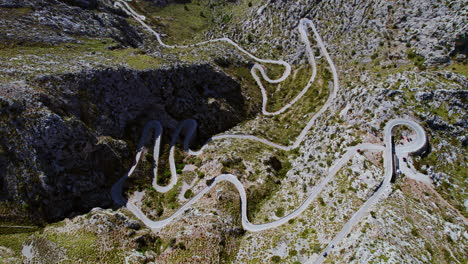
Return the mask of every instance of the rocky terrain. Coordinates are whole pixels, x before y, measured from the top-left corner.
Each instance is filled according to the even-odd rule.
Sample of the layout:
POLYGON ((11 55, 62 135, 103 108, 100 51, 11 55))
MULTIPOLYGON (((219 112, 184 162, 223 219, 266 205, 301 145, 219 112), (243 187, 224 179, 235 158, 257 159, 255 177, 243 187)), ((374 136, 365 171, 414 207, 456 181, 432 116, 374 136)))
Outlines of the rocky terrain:
MULTIPOLYGON (((170 134, 181 120, 192 118, 198 122, 196 148, 213 135, 225 132, 256 135, 287 145, 295 139, 311 115, 324 104, 332 82, 329 66, 310 35, 318 65, 316 82, 301 100, 285 113, 274 117, 260 115, 261 95, 249 71, 254 62, 227 44, 218 43, 184 49, 165 49, 134 19, 107 0, 0 0, 0 243, 0 263, 312 263, 354 213, 375 191, 383 179, 382 154, 367 150, 354 157, 325 188, 304 213, 278 228, 259 232, 246 232, 240 223, 240 197, 232 185, 224 183, 209 192, 174 222, 159 230, 149 230, 126 209, 113 204, 109 188, 131 167, 143 127, 149 120, 159 120, 164 126, 162 153, 158 170, 163 184, 167 179, 170 134)), ((265 223, 282 217, 296 208, 348 147, 364 142, 383 144, 382 129, 388 120, 399 117, 415 120, 423 126, 428 136, 428 148, 420 155, 407 158, 430 181, 430 185, 405 175, 398 177, 384 196, 326 259, 325 263, 466 263, 467 219, 466 172, 468 71, 467 14, 466 1, 412 0, 406 1, 342 1, 338 0, 266 1, 247 0, 229 1, 198 0, 186 1, 133 0, 130 4, 170 44, 188 44, 218 37, 228 37, 259 57, 285 60, 292 65, 292 76, 282 84, 265 84, 270 101, 267 109, 276 110, 293 98, 307 82, 311 71, 296 27, 303 16, 313 20, 338 71, 340 90, 327 111, 316 122, 299 148, 288 153, 253 142, 231 139, 210 143, 202 156, 193 157, 177 148, 175 156, 179 181, 174 189, 162 195, 151 187, 153 164, 150 143, 145 148, 142 160, 125 187, 126 193, 151 219, 164 219, 206 186, 212 178, 222 173, 235 174, 247 190, 249 220, 254 223, 265 223)), ((277 75, 282 69, 264 64, 269 74, 277 75)), ((402 143, 412 131, 398 131, 402 143)))
POLYGON ((239 84, 225 75, 216 72, 207 65, 153 71, 134 71, 125 69, 115 70, 91 71, 55 76, 43 76, 32 82, 43 90, 39 92, 25 83, 3 84, 2 114, 3 118, 2 129, 2 156, 5 160, 3 170, 3 193, 6 200, 20 201, 24 199, 24 207, 39 210, 47 220, 56 220, 77 212, 84 212, 96 206, 109 207, 112 203, 108 192, 109 186, 125 172, 130 163, 131 152, 144 124, 150 120, 157 119, 162 121, 169 130, 177 124, 176 119, 195 118, 199 121, 199 140, 205 140, 211 135, 230 128, 246 117, 245 107, 239 84), (207 76, 210 81, 200 82, 197 75, 207 76), (20 162, 16 167, 10 165, 20 162), (18 197, 27 194, 24 198, 18 197))

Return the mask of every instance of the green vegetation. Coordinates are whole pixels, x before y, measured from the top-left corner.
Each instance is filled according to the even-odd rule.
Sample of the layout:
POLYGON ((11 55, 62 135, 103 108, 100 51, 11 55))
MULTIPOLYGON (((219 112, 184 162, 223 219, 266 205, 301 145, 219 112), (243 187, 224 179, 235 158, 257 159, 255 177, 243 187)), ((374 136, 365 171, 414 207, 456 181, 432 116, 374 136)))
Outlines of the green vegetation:
MULTIPOLYGON (((314 113, 318 111, 325 102, 330 92, 329 85, 331 76, 328 70, 321 68, 318 71, 316 80, 309 89, 299 101, 287 111, 283 114, 272 118, 268 117, 260 117, 251 121, 247 121, 244 127, 253 131, 254 135, 268 139, 272 141, 287 145, 291 144, 296 138, 314 113)), ((310 71, 306 74, 299 73, 301 71, 307 71, 305 67, 297 71, 299 72, 295 78, 293 73, 285 82, 281 84, 279 89, 274 88, 274 85, 264 84, 267 90, 269 101, 267 107, 269 111, 277 110, 287 102, 291 101, 304 87, 306 78, 308 82, 310 71)), ((254 84, 252 89, 260 90, 254 84)), ((236 77, 239 70, 233 73, 236 77)), ((257 95, 257 98, 261 98, 261 95, 257 95)), ((251 94, 255 97, 255 92, 251 94)))
MULTIPOLYGON (((159 159, 158 168, 157 183, 160 185, 167 185, 169 182, 172 176, 169 163, 170 145, 168 144, 163 144, 160 150, 160 155, 159 159)), ((181 174, 183 169, 185 165, 184 161, 185 155, 179 148, 175 148, 174 155, 174 160, 177 174, 181 174)), ((152 153, 147 152, 147 156, 151 156, 151 158, 147 158, 147 160, 152 161, 152 153)), ((151 162, 151 167, 152 171, 152 164, 151 162)), ((151 176, 151 174, 153 173, 149 172, 151 176)))
MULTIPOLYGON (((450 249, 456 259, 462 260, 464 257, 464 253, 463 249, 457 246, 459 244, 452 244, 444 231, 444 222, 447 221, 458 225, 463 226, 463 220, 459 217, 456 221, 451 210, 447 210, 445 202, 433 197, 422 198, 421 195, 426 195, 424 190, 429 190, 429 186, 421 189, 415 185, 408 182, 400 181, 400 186, 399 190, 404 194, 399 197, 391 195, 385 202, 384 206, 397 209, 390 214, 382 211, 384 218, 390 217, 389 221, 396 220, 399 224, 394 226, 391 237, 399 237, 399 234, 406 236, 409 243, 413 245, 412 250, 425 255, 429 259, 428 263, 453 263, 453 259, 452 254, 446 255, 445 250, 450 249), (432 217, 428 218, 423 214, 414 212, 428 211, 432 217), (432 226, 432 229, 427 229, 428 224, 432 226), (431 243, 437 241, 441 243, 431 243)), ((458 243, 464 243, 459 240, 458 243)))
POLYGON ((380 255, 377 257, 385 262, 387 262, 389 259, 390 258, 384 255, 380 255))
POLYGON ((145 252, 150 250, 156 253, 156 254, 160 254, 163 248, 164 249, 169 245, 158 236, 154 237, 156 238, 147 239, 149 240, 137 249, 140 251, 145 252))
POLYGON ((199 179, 201 179, 205 177, 205 173, 201 171, 197 170, 197 175, 199 179))
POLYGON ((0 234, 0 245, 8 248, 14 251, 16 255, 20 255, 21 253, 22 245, 25 240, 30 236, 31 236, 31 233, 13 233, 9 234, 0 234))
MULTIPOLYGON (((278 85, 272 85, 265 82, 263 84, 267 90, 269 100, 267 110, 270 111, 274 111, 278 110, 288 102, 294 99, 301 90, 305 87, 311 76, 312 68, 308 65, 303 65, 297 69, 293 72, 291 74, 285 81, 281 83, 281 86, 278 90, 278 85)), ((284 70, 284 67, 275 66, 276 71, 268 71, 268 75, 272 78, 276 78, 280 77, 284 70)), ((317 84, 315 83, 310 89, 316 91, 309 94, 315 97, 319 94, 320 89, 317 89, 317 84)), ((270 70, 273 65, 268 65, 270 70)))
POLYGON ((309 237, 311 235, 316 233, 316 230, 312 228, 307 228, 303 230, 299 235, 300 238, 305 239, 309 237))
POLYGON ((33 9, 30 7, 21 7, 17 8, 13 8, 15 9, 9 8, 0 8, 2 11, 2 15, 9 16, 11 16, 8 18, 15 17, 19 17, 24 16, 30 13, 33 9))
POLYGON ((187 190, 184 194, 184 198, 189 199, 193 197, 193 195, 194 195, 192 190, 191 189, 187 190))
POLYGON ((7 235, 23 233, 32 233, 37 231, 41 229, 40 227, 29 226, 25 226, 23 227, 17 223, 12 223, 10 228, 10 224, 7 223, 7 224, 0 223, 0 235, 7 235))
POLYGON ((282 207, 280 207, 275 210, 275 215, 278 217, 284 217, 285 213, 285 209, 282 207))
POLYGON ((446 70, 449 70, 456 73, 460 74, 466 77, 468 77, 468 63, 465 59, 465 61, 461 63, 459 62, 455 62, 452 64, 448 66, 447 66, 446 70))
POLYGON ((139 70, 159 68, 164 62, 164 60, 143 53, 141 50, 133 48, 117 49, 107 49, 116 43, 110 39, 96 39, 82 38, 79 43, 66 43, 54 45, 42 44, 29 45, 22 43, 21 46, 5 47, 0 47, 0 60, 8 61, 9 67, 21 69, 25 64, 35 71, 31 74, 52 74, 68 72, 72 68, 77 66, 76 58, 79 57, 98 68, 103 66, 114 66, 125 65, 131 68, 139 70), (61 63, 54 63, 44 64, 44 61, 56 61, 61 63))
POLYGON ((183 169, 185 165, 184 163, 176 163, 176 172, 177 174, 181 174, 183 169))
MULTIPOLYGON (((414 156, 414 164, 417 170, 423 173, 428 174, 425 170, 430 167, 434 168, 434 172, 446 174, 449 177, 443 177, 440 184, 436 188, 443 198, 453 205, 466 217, 468 216, 464 204, 466 197, 464 189, 464 185, 465 180, 468 176, 467 171, 464 167, 467 161, 463 154, 466 148, 458 138, 444 130, 437 130, 427 129, 428 132, 433 132, 429 136, 429 153, 419 156, 414 156), (450 156, 450 162, 440 162, 446 160, 450 156)), ((445 122, 452 125, 463 119, 462 114, 454 111, 450 112, 448 103, 443 101, 439 104, 429 104, 425 101, 417 100, 415 91, 404 87, 403 99, 408 107, 416 113, 421 119, 425 119, 429 116, 435 116, 439 117, 445 122)), ((438 84, 443 83, 451 83, 451 81, 442 77, 436 77, 432 80, 426 80, 423 85, 429 90, 435 90, 438 84)), ((397 128, 396 133, 396 138, 399 138, 402 132, 402 128, 397 128)), ((459 63, 453 63, 458 68, 461 64, 459 63)), ((444 67, 445 70, 450 70, 450 67, 444 67)), ((411 79, 415 77, 410 75, 411 79)), ((415 85, 414 81, 411 85, 415 85)), ((394 86, 399 88, 399 85, 394 86)))
POLYGON ((418 230, 416 228, 412 228, 411 231, 411 235, 415 237, 419 237, 420 236, 418 230))
MULTIPOLYGON (((453 152, 449 146, 447 146, 430 153, 429 155, 421 157, 415 157, 414 162, 416 168, 421 172, 426 173, 423 168, 425 167, 432 166, 436 172, 442 172, 450 176, 450 177, 442 181, 441 185, 437 186, 436 189, 441 195, 445 199, 455 206, 465 217, 468 217, 468 213, 464 206, 464 200, 467 198, 463 191, 460 190, 460 186, 463 186, 463 183, 468 176, 468 172, 466 168, 467 157, 460 155, 456 156, 456 160, 453 162, 440 162, 440 160, 445 160, 446 155, 452 156, 453 152)), ((466 149, 466 147, 462 147, 460 143, 454 140, 452 143, 454 148, 466 149)))
POLYGON ((424 64, 425 61, 423 57, 415 53, 414 50, 410 49, 407 54, 408 59, 412 61, 416 67, 417 66, 419 70, 425 70, 426 68, 426 66, 424 64))
POLYGON ((129 67, 137 70, 141 70, 158 68, 162 65, 163 60, 144 54, 134 54, 133 51, 135 49, 126 49, 120 54, 112 54, 112 56, 122 59, 129 67))
MULTIPOLYGON (((63 233, 50 230, 44 231, 35 229, 34 232, 15 233, 7 234, 0 234, 0 246, 6 247, 14 251, 15 257, 21 257, 21 251, 24 243, 29 243, 33 240, 36 249, 42 257, 54 262, 58 261, 57 256, 51 256, 55 253, 50 250, 54 249, 50 247, 52 242, 59 248, 65 249, 64 252, 67 258, 63 263, 76 263, 80 262, 85 263, 119 263, 124 261, 119 249, 114 248, 112 251, 106 250, 103 251, 99 245, 98 237, 92 233, 81 231, 72 234, 70 233, 63 233)), ((0 263, 2 263, 2 256, 0 256, 0 263)), ((52 226, 62 225, 59 223, 52 226)))
POLYGON ((360 138, 358 138, 350 142, 349 146, 355 146, 362 143, 362 139, 360 138))
POLYGON ((212 14, 212 9, 208 7, 205 1, 196 0, 185 4, 173 4, 162 7, 158 7, 147 1, 134 1, 130 3, 137 13, 143 14, 148 18, 150 26, 167 35, 164 40, 167 44, 171 45, 175 44, 179 45, 183 43, 190 44, 202 39, 203 38, 203 34, 213 23, 214 18, 212 14))
MULTIPOLYGON (((262 67, 264 67, 267 75, 268 76, 272 79, 279 79, 283 74, 285 70, 285 67, 281 65, 275 64, 262 64, 262 67)), ((309 76, 310 76, 310 71, 304 75, 309 76)), ((291 77, 294 79, 299 78, 296 76, 291 77)), ((302 67, 301 67, 296 70, 302 70, 302 67)), ((257 72, 258 75, 261 75, 259 74, 261 73, 257 72)), ((301 73, 296 73, 298 74, 293 74, 296 75, 301 73)), ((305 86, 305 83, 308 81, 305 81, 304 84, 305 86)), ((306 72, 301 72, 304 73, 306 72)))
MULTIPOLYGON (((183 178, 188 176, 183 173, 174 187, 169 191, 165 193, 159 193, 151 186, 153 174, 153 156, 151 151, 148 151, 142 159, 134 173, 128 180, 128 184, 129 188, 128 193, 138 190, 145 190, 146 194, 142 206, 143 210, 155 210, 156 216, 161 217, 163 214, 176 209, 180 206, 177 198, 181 188, 183 178)), ((158 184, 164 185, 168 183, 171 176, 168 160, 169 150, 169 145, 167 144, 162 146, 158 168, 158 184)), ((181 173, 181 171, 184 166, 184 157, 180 151, 176 149, 174 158, 175 160, 177 172, 181 173)), ((190 190, 183 194, 187 198, 193 195, 190 190)))
POLYGON ((232 158, 228 158, 224 160, 221 161, 223 167, 221 172, 224 173, 231 173, 239 175, 242 175, 244 172, 246 168, 241 157, 234 157, 232 158))
MULTIPOLYGON (((251 108, 244 109, 248 112, 259 111, 256 109, 252 109, 253 106, 258 107, 254 104, 261 104, 261 93, 259 88, 251 75, 250 70, 248 65, 241 65, 230 64, 228 66, 223 67, 223 71, 237 79, 243 86, 247 96, 253 99, 251 103, 246 106, 251 108)), ((215 59, 215 64, 217 61, 215 59)))
POLYGON ((80 258, 86 262, 91 262, 93 261, 98 262, 100 258, 98 250, 96 247, 97 236, 91 233, 84 232, 80 232, 72 235, 64 233, 50 233, 46 234, 46 238, 51 241, 67 249, 67 255, 69 259, 68 263, 72 263, 80 258))
MULTIPOLYGON (((281 180, 285 178, 287 173, 292 167, 289 161, 289 157, 283 152, 277 152, 277 156, 281 163, 281 169, 275 173, 275 177, 267 177, 264 184, 254 187, 249 188, 247 195, 248 200, 247 207, 247 212, 249 219, 253 219, 260 208, 263 202, 271 198, 271 197, 279 187, 281 183, 281 180)), ((276 212, 277 216, 282 214, 284 217, 284 208, 278 208, 279 211, 276 212)))
POLYGON ((271 261, 274 263, 280 263, 281 261, 281 257, 279 256, 273 256, 272 258, 271 256, 271 261))
MULTIPOLYGON (((177 197, 180 192, 181 186, 181 181, 177 181, 179 182, 169 191, 165 193, 161 193, 157 192, 154 188, 148 188, 145 198, 143 202, 143 209, 148 210, 156 210, 156 215, 160 217, 169 211, 173 211, 180 207, 177 197)), ((190 196, 190 191, 188 194, 187 192, 183 194, 190 196)))
POLYGON ((322 197, 320 195, 317 199, 319 202, 321 206, 325 206, 326 205, 322 197))
POLYGON ((321 245, 319 244, 313 244, 312 249, 313 253, 320 253, 322 250, 321 245))

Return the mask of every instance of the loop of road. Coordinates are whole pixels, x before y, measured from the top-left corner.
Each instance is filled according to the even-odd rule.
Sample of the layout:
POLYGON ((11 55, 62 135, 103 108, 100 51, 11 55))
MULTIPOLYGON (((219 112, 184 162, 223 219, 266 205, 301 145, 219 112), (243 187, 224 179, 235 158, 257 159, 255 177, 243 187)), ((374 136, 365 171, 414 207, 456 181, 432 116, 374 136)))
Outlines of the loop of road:
POLYGON ((136 13, 124 0, 119 0, 114 3, 114 7, 119 7, 139 22, 150 32, 154 35, 161 46, 168 48, 186 48, 198 46, 214 42, 227 42, 257 62, 281 65, 285 67, 283 74, 279 79, 270 79, 259 64, 255 64, 251 70, 251 74, 259 86, 262 94, 262 114, 275 116, 281 114, 297 102, 307 91, 315 80, 316 74, 316 64, 314 55, 307 33, 307 28, 311 28, 322 55, 326 58, 331 70, 333 78, 333 87, 327 100, 320 110, 313 115, 292 145, 285 146, 251 135, 237 135, 223 134, 212 137, 200 150, 194 151, 189 148, 190 141, 195 133, 197 124, 195 120, 186 120, 180 123, 173 134, 170 145, 169 161, 171 174, 170 183, 163 187, 157 183, 157 175, 161 136, 163 129, 159 121, 154 120, 147 123, 143 129, 134 163, 130 170, 112 186, 111 194, 115 203, 125 206, 150 229, 159 229, 168 225, 219 183, 225 181, 232 183, 239 193, 241 201, 241 220, 243 228, 248 231, 255 232, 274 228, 284 224, 301 214, 313 201, 344 165, 360 150, 382 151, 383 155, 385 175, 380 187, 349 220, 314 262, 318 264, 323 262, 327 254, 350 232, 352 227, 365 215, 380 196, 389 186, 393 171, 393 154, 397 155, 398 158, 418 151, 426 145, 426 137, 424 129, 414 121, 403 119, 395 119, 388 121, 384 129, 384 146, 370 143, 364 143, 348 148, 343 157, 336 161, 329 170, 328 175, 316 186, 312 190, 298 208, 281 218, 268 223, 258 224, 251 223, 247 217, 247 200, 246 191, 242 183, 233 174, 222 174, 214 178, 212 182, 198 193, 166 219, 155 221, 150 219, 134 204, 126 200, 122 194, 124 182, 131 176, 139 162, 144 146, 154 131, 154 146, 153 150, 154 166, 154 176, 152 184, 156 191, 164 193, 172 189, 177 182, 177 175, 174 158, 174 154, 176 142, 183 129, 186 129, 183 149, 190 155, 200 155, 210 141, 232 138, 256 141, 278 149, 288 151, 298 147, 314 124, 316 119, 326 111, 337 94, 339 88, 337 71, 313 22, 306 18, 301 19, 298 28, 302 42, 304 43, 309 62, 312 67, 311 77, 306 85, 297 96, 278 111, 270 112, 266 111, 267 101, 267 94, 260 78, 256 73, 258 71, 264 80, 270 83, 278 83, 283 81, 290 75, 291 67, 287 62, 280 60, 261 59, 250 53, 228 38, 220 38, 184 46, 173 46, 165 44, 162 40, 160 35, 144 22, 145 17, 136 13), (416 138, 410 145, 402 146, 396 146, 394 153, 392 149, 392 132, 395 127, 401 125, 409 127, 416 133, 416 138))

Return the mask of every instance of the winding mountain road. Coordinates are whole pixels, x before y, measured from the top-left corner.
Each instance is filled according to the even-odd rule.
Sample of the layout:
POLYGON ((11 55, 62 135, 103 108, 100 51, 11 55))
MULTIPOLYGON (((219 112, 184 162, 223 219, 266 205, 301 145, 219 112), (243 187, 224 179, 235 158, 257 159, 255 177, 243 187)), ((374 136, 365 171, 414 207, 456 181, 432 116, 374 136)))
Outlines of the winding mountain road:
POLYGON ((268 100, 266 91, 258 74, 266 81, 270 83, 278 83, 285 80, 290 74, 291 66, 285 61, 261 59, 250 53, 228 38, 215 39, 184 46, 171 46, 162 42, 161 36, 144 22, 145 17, 138 14, 124 1, 120 0, 115 2, 115 6, 121 8, 129 15, 138 21, 148 30, 155 35, 160 45, 167 48, 188 48, 215 42, 227 42, 257 62, 250 71, 261 90, 262 96, 262 114, 275 116, 284 112, 302 98, 314 81, 316 76, 316 62, 306 29, 311 28, 322 55, 327 59, 333 78, 333 87, 327 100, 320 110, 313 115, 292 145, 286 146, 252 135, 234 135, 226 134, 214 136, 199 150, 191 150, 188 145, 195 133, 197 124, 195 120, 186 120, 180 123, 173 134, 170 147, 169 159, 171 175, 170 183, 164 187, 157 184, 157 171, 160 148, 160 142, 163 129, 159 121, 152 121, 145 125, 139 144, 134 164, 126 175, 113 185, 111 191, 113 200, 117 203, 125 206, 149 228, 156 229, 164 227, 181 215, 204 195, 221 182, 226 181, 232 183, 239 193, 241 201, 241 222, 245 230, 255 232, 274 228, 284 224, 304 211, 314 200, 345 164, 360 150, 383 151, 385 176, 381 186, 348 221, 321 254, 313 263, 321 263, 334 247, 338 243, 350 232, 352 227, 365 215, 389 186, 393 171, 392 144, 392 132, 395 127, 403 125, 408 127, 416 132, 416 139, 409 145, 395 147, 395 154, 400 157, 419 150, 426 144, 426 136, 422 127, 413 121, 404 119, 397 119, 391 120, 387 123, 383 132, 385 146, 368 143, 362 144, 348 148, 344 155, 330 168, 325 178, 311 190, 307 197, 300 206, 286 216, 268 223, 258 224, 251 223, 247 217, 247 200, 246 191, 242 183, 233 174, 222 174, 216 177, 212 182, 193 197, 168 218, 156 221, 150 219, 135 205, 124 198, 122 194, 123 185, 127 178, 131 176, 139 162, 144 146, 149 139, 152 130, 154 134, 154 147, 153 151, 154 163, 154 176, 152 185, 159 192, 166 192, 173 188, 177 181, 177 176, 174 159, 175 144, 183 129, 186 129, 183 145, 184 150, 190 155, 200 155, 210 141, 232 138, 259 142, 275 148, 287 151, 297 148, 301 143, 318 118, 327 110, 337 94, 339 87, 337 71, 312 21, 306 18, 301 19, 298 28, 301 39, 305 46, 307 55, 312 68, 311 76, 307 84, 295 98, 276 112, 268 112, 266 108, 268 100), (279 79, 270 79, 263 68, 257 63, 270 63, 284 66, 285 70, 279 79))
POLYGON ((399 157, 406 156, 410 153, 416 152, 423 148, 426 144, 426 135, 424 129, 418 124, 412 121, 404 119, 394 119, 387 123, 384 129, 384 140, 385 146, 383 151, 384 167, 385 174, 384 175, 384 179, 380 187, 361 207, 348 221, 342 228, 341 230, 334 238, 313 263, 318 264, 323 262, 325 258, 336 245, 350 232, 352 227, 367 213, 368 213, 371 206, 375 204, 383 192, 385 192, 387 188, 389 188, 393 172, 393 153, 392 149, 393 145, 392 138, 392 132, 395 127, 403 125, 408 127, 416 132, 416 140, 412 142, 412 144, 404 146, 395 146, 395 154, 399 157))

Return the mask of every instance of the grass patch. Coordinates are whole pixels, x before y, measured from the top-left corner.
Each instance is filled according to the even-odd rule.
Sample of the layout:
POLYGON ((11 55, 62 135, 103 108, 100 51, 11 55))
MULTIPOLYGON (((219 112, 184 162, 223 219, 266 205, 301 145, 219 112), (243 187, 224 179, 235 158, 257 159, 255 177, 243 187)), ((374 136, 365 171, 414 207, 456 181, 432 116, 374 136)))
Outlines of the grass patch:
POLYGON ((148 17, 149 23, 156 31, 165 33, 168 36, 163 39, 168 44, 175 44, 179 45, 183 43, 189 44, 194 43, 194 39, 202 37, 204 32, 212 25, 213 17, 209 7, 201 1, 196 0, 189 3, 183 4, 170 4, 164 7, 158 7, 147 1, 134 1, 130 3, 137 13, 143 14, 148 17))
MULTIPOLYGON (((278 151, 276 156, 281 163, 281 168, 279 171, 275 172, 273 177, 270 176, 266 178, 264 183, 260 186, 252 187, 248 189, 248 195, 247 212, 249 219, 253 219, 258 212, 262 205, 265 201, 270 199, 279 188, 281 185, 281 180, 285 178, 288 171, 291 170, 292 166, 286 153, 278 151)), ((284 208, 279 208, 275 213, 278 217, 282 217, 285 213, 284 208)))
MULTIPOLYGON (((429 155, 421 157, 414 157, 414 163, 415 167, 419 172, 428 173, 422 169, 424 167, 428 168, 429 166, 433 167, 435 172, 442 172, 448 175, 449 179, 443 179, 440 185, 435 188, 445 200, 449 201, 453 205, 466 217, 468 217, 468 213, 465 208, 464 203, 466 196, 464 189, 465 181, 468 177, 468 172, 465 165, 467 158, 463 155, 457 155, 453 162, 440 162, 441 160, 445 160, 446 155, 452 156, 454 152, 452 151, 450 147, 444 147, 436 151, 431 152, 429 155)), ((461 152, 466 151, 466 147, 462 147, 459 143, 452 142, 455 148, 458 148, 462 150, 461 152)))
POLYGON ((1 234, 0 237, 0 246, 6 247, 12 250, 17 254, 19 255, 21 253, 22 247, 23 242, 32 234, 28 233, 15 233, 13 234, 1 234))
POLYGON ((24 73, 20 70, 27 64, 32 71, 31 74, 52 74, 69 72, 83 63, 88 63, 93 64, 96 68, 114 66, 127 66, 134 69, 141 70, 158 68, 164 63, 163 59, 150 56, 138 49, 133 48, 117 49, 109 49, 109 47, 116 44, 112 39, 96 39, 82 38, 79 43, 66 43, 54 45, 46 45, 42 44, 32 45, 25 45, 10 47, 4 47, 0 46, 0 59, 5 63, 1 64, 13 69, 18 69, 21 74, 19 77, 24 78, 24 73), (79 62, 76 58, 80 58, 79 62))
MULTIPOLYGON (((143 205, 142 209, 146 211, 155 211, 157 217, 163 217, 170 214, 169 212, 173 211, 180 207, 178 200, 178 194, 180 193, 182 182, 178 180, 178 183, 169 191, 165 193, 158 193, 155 189, 151 187, 147 188, 145 197, 143 201, 143 205)), ((185 192, 184 196, 190 197, 193 193, 192 194, 185 192)))
POLYGON ((465 61, 461 63, 459 62, 455 62, 452 64, 448 66, 447 66, 446 70, 448 70, 464 76, 467 77, 468 77, 468 67, 466 59, 465 61))
POLYGON ((0 226, 0 235, 6 235, 24 233, 32 233, 39 230, 41 229, 38 227, 15 227, 17 226, 10 227, 4 226, 0 226))
MULTIPOLYGON (((298 94, 305 86, 309 80, 311 75, 311 66, 302 66, 295 70, 284 82, 278 85, 263 84, 266 86, 268 93, 268 97, 269 103, 267 109, 270 111, 274 111, 278 110, 285 105, 285 103, 290 101, 294 99, 298 94)), ((316 91, 312 93, 313 96, 317 96, 318 92, 313 85, 310 89, 316 91)), ((278 77, 280 76, 282 72, 279 72, 278 77)))
POLYGON ((73 235, 64 233, 50 233, 46 234, 46 238, 60 246, 65 248, 68 258, 67 263, 76 263, 77 260, 80 259, 85 263, 95 263, 99 262, 100 258, 99 251, 97 250, 96 243, 97 237, 95 234, 83 232, 78 233, 73 235))
POLYGON ((276 216, 282 218, 280 217, 284 217, 285 213, 285 209, 282 207, 280 207, 275 210, 275 214, 276 216))
POLYGON ((425 60, 423 56, 418 55, 414 50, 410 49, 407 53, 407 58, 411 61, 412 61, 414 65, 418 67, 419 70, 424 70, 427 68, 424 64, 425 60))

